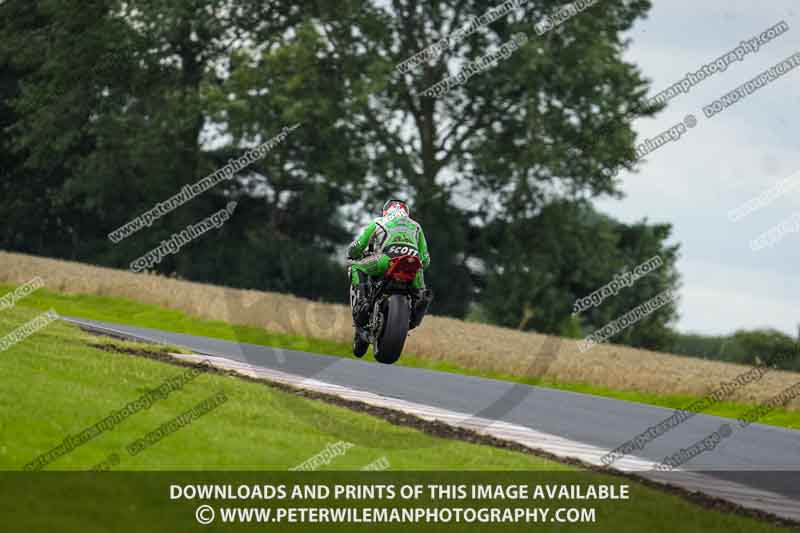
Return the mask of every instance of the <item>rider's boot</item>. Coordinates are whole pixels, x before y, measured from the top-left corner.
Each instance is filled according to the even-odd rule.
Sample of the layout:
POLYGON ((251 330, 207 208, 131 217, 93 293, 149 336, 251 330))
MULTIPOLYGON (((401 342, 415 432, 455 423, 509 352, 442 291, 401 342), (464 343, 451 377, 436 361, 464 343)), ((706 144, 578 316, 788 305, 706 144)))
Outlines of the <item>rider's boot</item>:
POLYGON ((363 273, 358 272, 359 282, 356 288, 352 303, 352 312, 354 324, 359 327, 363 327, 367 325, 369 318, 369 302, 367 286, 365 277, 363 273))
POLYGON ((409 329, 412 329, 420 325, 433 299, 433 292, 429 289, 412 289, 412 309, 409 329))
POLYGON ((352 347, 352 351, 355 356, 360 358, 365 355, 369 347, 369 342, 365 340, 360 329, 355 327, 354 332, 354 337, 352 347))

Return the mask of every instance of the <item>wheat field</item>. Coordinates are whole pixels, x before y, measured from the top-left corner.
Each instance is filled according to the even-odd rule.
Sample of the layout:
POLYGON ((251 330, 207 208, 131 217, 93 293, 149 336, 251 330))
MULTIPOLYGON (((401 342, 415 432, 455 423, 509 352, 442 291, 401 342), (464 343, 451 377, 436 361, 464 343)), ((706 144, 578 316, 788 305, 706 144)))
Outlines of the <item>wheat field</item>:
MULTIPOLYGON (((405 351, 424 359, 450 362, 466 368, 529 377, 542 377, 556 382, 581 383, 646 393, 704 395, 749 369, 745 366, 648 351, 613 345, 601 345, 581 354, 577 341, 430 315, 420 328, 411 332, 405 351)), ((45 288, 51 291, 121 297, 185 312, 198 317, 240 325, 254 326, 277 332, 351 343, 352 333, 349 309, 341 305, 321 303, 282 294, 229 288, 185 281, 151 274, 137 274, 127 271, 0 251, 0 283, 21 284, 39 275, 44 281, 45 288)), ((761 379, 737 390, 730 399, 750 403, 761 403, 800 380, 800 373, 771 371, 761 379)), ((800 410, 800 398, 785 406, 792 410, 800 410)), ((346 278, 342 275, 343 291, 346 290, 346 278)))

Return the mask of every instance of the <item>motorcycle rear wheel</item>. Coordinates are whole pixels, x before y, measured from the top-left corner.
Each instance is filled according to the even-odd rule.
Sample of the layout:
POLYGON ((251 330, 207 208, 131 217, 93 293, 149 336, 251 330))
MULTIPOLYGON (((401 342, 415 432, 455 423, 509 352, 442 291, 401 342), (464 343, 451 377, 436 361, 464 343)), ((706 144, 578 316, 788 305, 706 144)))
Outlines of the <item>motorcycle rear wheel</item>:
POLYGON ((376 343, 375 358, 379 363, 392 364, 398 360, 402 352, 408 331, 410 319, 410 306, 407 296, 400 294, 394 294, 388 298, 386 305, 384 327, 381 335, 376 343))

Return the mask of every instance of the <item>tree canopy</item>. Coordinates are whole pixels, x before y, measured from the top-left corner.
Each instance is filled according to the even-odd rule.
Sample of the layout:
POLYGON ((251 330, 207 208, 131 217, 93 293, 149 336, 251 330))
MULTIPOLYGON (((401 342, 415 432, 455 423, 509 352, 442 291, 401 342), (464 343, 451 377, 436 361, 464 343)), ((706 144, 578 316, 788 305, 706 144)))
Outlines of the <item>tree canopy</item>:
MULTIPOLYGON (((609 170, 635 162, 633 120, 658 112, 644 102, 649 86, 636 66, 623 60, 624 32, 649 12, 649 0, 598 3, 540 35, 535 26, 563 6, 554 0, 507 3, 473 0, 356 0, 295 2, 242 0, 7 0, 0 8, 0 124, 6 134, 0 145, 0 217, 7 221, 0 233, 1 248, 120 267, 235 199, 237 213, 217 232, 162 260, 157 272, 237 287, 282 291, 335 302, 347 297, 342 262, 344 246, 390 195, 408 198, 414 216, 425 228, 433 262, 425 277, 437 294, 432 312, 463 318, 477 304, 487 320, 507 326, 573 335, 588 333, 665 289, 677 288, 677 246, 668 245, 669 224, 623 224, 593 210, 591 199, 620 195, 619 183, 609 170), (283 142, 225 181, 116 245, 107 234, 294 124, 300 124, 283 142), (571 314, 573 302, 606 284, 622 267, 631 267, 658 254, 665 264, 606 303, 576 317, 571 314), (528 37, 520 47, 437 97, 423 95, 427 89, 496 51, 520 34, 528 37), (399 64, 448 37, 448 46, 410 69, 398 69, 399 64), (471 21, 501 7, 508 12, 481 27, 471 21)), ((652 348, 666 347, 676 306, 666 305, 614 341, 652 348)))

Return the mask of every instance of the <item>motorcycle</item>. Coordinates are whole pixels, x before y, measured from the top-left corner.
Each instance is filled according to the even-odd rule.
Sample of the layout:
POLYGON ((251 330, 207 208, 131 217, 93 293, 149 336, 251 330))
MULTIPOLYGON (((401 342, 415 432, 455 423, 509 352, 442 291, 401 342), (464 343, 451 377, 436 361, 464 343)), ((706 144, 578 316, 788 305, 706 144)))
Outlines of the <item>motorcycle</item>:
MULTIPOLYGON (((369 345, 373 345, 375 358, 379 363, 392 364, 398 360, 403 350, 408 331, 419 324, 415 322, 411 284, 422 265, 418 256, 406 253, 392 257, 383 278, 367 278, 367 296, 369 304, 370 316, 365 326, 354 325, 355 331, 353 347, 354 356, 361 358, 367 352, 369 345)), ((356 297, 355 289, 351 287, 351 309, 356 297)))

